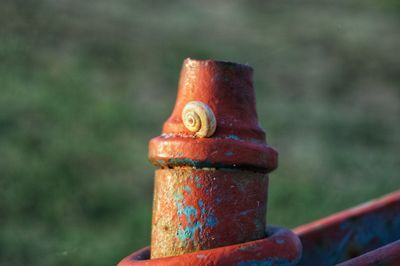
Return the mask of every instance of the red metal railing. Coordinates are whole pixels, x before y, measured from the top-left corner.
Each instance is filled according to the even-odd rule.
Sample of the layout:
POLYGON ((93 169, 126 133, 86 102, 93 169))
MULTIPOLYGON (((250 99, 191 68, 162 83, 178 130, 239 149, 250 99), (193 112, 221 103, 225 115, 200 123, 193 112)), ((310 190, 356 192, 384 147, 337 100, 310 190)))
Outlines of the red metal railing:
POLYGON ((361 205, 299 227, 295 228, 294 232, 299 235, 303 246, 303 252, 302 259, 299 265, 333 265, 357 257, 357 258, 341 265, 400 265, 400 248, 399 243, 383 247, 383 246, 400 239, 400 191, 385 196, 380 199, 370 201, 361 205), (374 262, 379 261, 386 252, 391 257, 391 261, 396 261, 398 264, 368 264, 372 255, 376 255, 374 262), (366 252, 379 248, 379 253, 371 253, 367 256, 366 252))
POLYGON ((151 140, 149 146, 149 159, 158 169, 155 174, 151 246, 133 253, 120 262, 118 266, 142 265, 336 265, 400 265, 400 237, 400 191, 385 197, 296 228, 292 231, 265 225, 268 188, 268 173, 277 168, 277 152, 265 142, 265 134, 258 124, 252 80, 252 68, 246 65, 208 60, 202 61, 186 59, 183 65, 176 104, 171 116, 164 125, 162 135, 151 140))

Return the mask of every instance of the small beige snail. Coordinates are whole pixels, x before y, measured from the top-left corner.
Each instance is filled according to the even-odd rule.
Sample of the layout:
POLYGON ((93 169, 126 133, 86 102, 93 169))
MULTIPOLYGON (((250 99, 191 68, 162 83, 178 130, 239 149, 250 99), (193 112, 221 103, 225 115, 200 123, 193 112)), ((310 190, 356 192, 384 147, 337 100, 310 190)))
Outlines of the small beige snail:
POLYGON ((213 135, 216 129, 216 119, 214 114, 210 107, 206 104, 202 102, 198 101, 192 101, 187 103, 183 109, 182 114, 182 119, 184 124, 186 128, 192 132, 195 132, 195 136, 203 138, 204 137, 209 137, 213 135))

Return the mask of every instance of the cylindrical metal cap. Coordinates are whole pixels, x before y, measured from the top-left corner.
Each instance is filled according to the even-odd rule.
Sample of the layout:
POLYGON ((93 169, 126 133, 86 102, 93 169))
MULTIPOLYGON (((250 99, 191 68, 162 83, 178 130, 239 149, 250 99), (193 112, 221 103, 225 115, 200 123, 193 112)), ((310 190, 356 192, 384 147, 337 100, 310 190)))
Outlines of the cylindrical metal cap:
POLYGON ((253 169, 269 173, 277 167, 277 152, 271 147, 266 144, 264 131, 260 128, 255 107, 255 99, 252 78, 253 71, 250 66, 226 62, 207 60, 198 60, 186 59, 183 64, 175 107, 171 115, 164 125, 162 135, 151 140, 149 146, 149 158, 152 163, 159 167, 191 166, 199 168, 207 167, 253 169), (201 123, 200 127, 208 127, 209 136, 201 135, 191 128, 198 118, 201 123), (209 117, 208 110, 211 110, 215 120, 216 128, 214 133, 212 120, 202 119, 202 114, 209 117), (188 104, 194 104, 201 110, 193 109, 193 113, 187 114, 188 104), (197 112, 201 112, 204 111, 197 116, 197 112))

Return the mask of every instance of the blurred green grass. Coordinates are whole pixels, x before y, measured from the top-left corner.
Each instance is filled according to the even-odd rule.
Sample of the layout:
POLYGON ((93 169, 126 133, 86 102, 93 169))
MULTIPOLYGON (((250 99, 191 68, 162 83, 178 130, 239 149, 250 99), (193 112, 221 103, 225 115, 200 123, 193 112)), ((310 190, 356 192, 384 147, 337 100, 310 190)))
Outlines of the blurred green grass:
POLYGON ((271 176, 268 217, 269 223, 293 227, 400 188, 400 148, 400 7, 397 1, 343 0, 333 1, 220 1, 216 2, 99 0, 95 1, 60 0, 56 1, 5 0, 0 3, 0 215, 0 265, 113 265, 131 252, 149 243, 152 196, 153 168, 147 161, 147 142, 152 137, 158 135, 174 104, 179 71, 184 58, 225 60, 249 64, 254 67, 258 109, 261 124, 266 129, 269 143, 280 151, 280 167, 271 176))

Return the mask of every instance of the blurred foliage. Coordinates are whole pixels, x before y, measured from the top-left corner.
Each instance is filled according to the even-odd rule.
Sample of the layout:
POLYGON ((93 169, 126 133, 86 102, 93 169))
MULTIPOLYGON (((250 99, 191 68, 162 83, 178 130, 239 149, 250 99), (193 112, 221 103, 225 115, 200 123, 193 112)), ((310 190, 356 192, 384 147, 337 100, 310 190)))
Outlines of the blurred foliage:
POLYGON ((260 122, 267 129, 268 141, 280 151, 280 167, 271 176, 268 219, 270 223, 291 227, 310 221, 399 188, 400 156, 400 7, 397 1, 348 0, 326 1, 150 1, 2 0, 0 4, 0 202, 0 265, 113 265, 131 252, 149 243, 153 179, 153 168, 147 161, 147 141, 157 135, 173 107, 181 62, 185 58, 205 59, 210 58, 251 64, 255 69, 255 81, 260 122))

